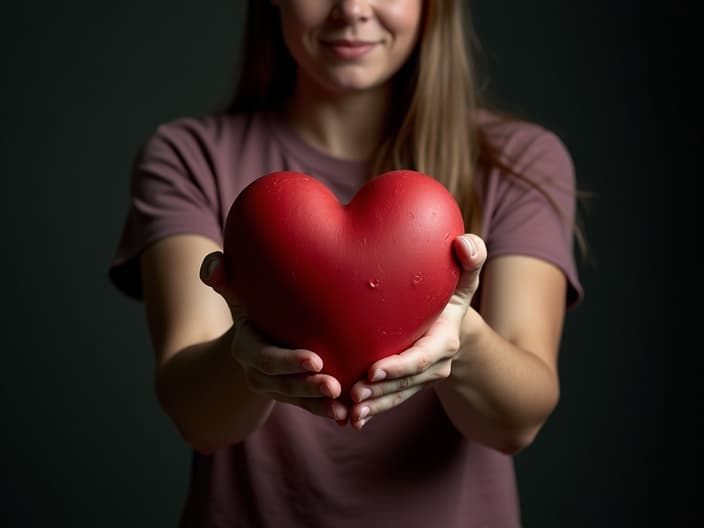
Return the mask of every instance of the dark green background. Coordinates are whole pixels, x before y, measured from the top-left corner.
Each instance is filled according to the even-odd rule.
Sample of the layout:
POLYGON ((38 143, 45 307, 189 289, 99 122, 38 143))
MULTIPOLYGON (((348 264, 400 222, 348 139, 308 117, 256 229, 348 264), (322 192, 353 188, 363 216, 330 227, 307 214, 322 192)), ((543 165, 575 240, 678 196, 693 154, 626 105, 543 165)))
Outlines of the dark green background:
MULTIPOLYGON (((232 0, 113 2, 72 1, 2 7, 4 62, 2 152, 4 214, 3 302, 2 395, 2 460, 0 470, 1 526, 121 527, 175 527, 187 483, 190 452, 155 403, 152 386, 152 360, 141 306, 118 294, 107 282, 106 269, 116 245, 127 205, 129 167, 135 150, 158 123, 183 115, 207 112, 229 94, 241 29, 242 4, 232 0)), ((561 358, 562 394, 559 406, 534 444, 516 458, 526 528, 669 525, 659 520, 676 518, 689 495, 672 490, 694 437, 689 428, 675 433, 675 448, 665 452, 664 431, 673 431, 661 397, 665 387, 662 374, 680 347, 671 338, 665 347, 667 297, 662 274, 678 276, 664 220, 678 209, 665 190, 690 176, 677 165, 682 150, 694 144, 686 137, 679 105, 686 90, 678 69, 688 52, 680 25, 691 17, 677 1, 657 10, 640 1, 475 1, 475 25, 485 49, 484 65, 491 78, 489 88, 508 108, 539 121, 559 133, 573 155, 580 185, 595 194, 585 216, 592 257, 579 263, 586 294, 584 304, 568 315, 561 358)))

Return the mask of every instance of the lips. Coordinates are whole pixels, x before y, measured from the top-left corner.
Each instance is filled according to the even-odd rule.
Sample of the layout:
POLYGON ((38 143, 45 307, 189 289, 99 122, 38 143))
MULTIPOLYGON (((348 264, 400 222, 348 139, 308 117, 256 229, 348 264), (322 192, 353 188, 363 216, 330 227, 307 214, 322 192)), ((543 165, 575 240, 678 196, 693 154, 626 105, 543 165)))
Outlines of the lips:
POLYGON ((321 40, 322 47, 339 59, 357 59, 367 54, 379 44, 377 42, 340 39, 338 40, 321 40))

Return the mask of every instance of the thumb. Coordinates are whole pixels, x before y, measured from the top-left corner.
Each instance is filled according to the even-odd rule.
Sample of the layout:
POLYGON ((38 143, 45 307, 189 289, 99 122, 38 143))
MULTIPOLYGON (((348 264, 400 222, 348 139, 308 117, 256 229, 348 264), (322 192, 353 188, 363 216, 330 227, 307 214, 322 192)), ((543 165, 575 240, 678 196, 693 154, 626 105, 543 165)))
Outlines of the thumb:
POLYGON ((221 251, 215 251, 206 255, 201 263, 200 272, 200 278, 203 283, 212 288, 223 297, 229 305, 236 304, 236 299, 229 283, 225 262, 224 255, 221 251))
POLYGON ((465 234, 454 239, 454 250, 457 257, 463 268, 455 293, 463 301, 469 304, 479 285, 479 275, 487 257, 487 250, 483 239, 476 235, 472 234, 465 234))

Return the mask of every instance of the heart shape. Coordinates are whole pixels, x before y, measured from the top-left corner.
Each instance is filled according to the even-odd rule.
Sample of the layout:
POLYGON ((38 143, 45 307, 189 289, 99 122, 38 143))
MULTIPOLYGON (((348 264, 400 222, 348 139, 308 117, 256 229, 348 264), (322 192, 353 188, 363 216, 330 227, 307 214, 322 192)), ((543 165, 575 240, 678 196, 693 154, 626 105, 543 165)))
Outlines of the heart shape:
POLYGON ((461 267, 452 249, 453 239, 464 232, 462 215, 455 199, 441 183, 429 176, 416 171, 396 170, 376 176, 364 185, 347 205, 343 205, 325 185, 309 175, 287 171, 270 173, 254 181, 239 194, 229 210, 225 226, 223 250, 234 291, 255 327, 277 345, 288 348, 302 348, 314 351, 323 358, 323 371, 338 378, 343 388, 342 400, 349 402, 349 389, 353 383, 364 377, 371 364, 384 357, 402 352, 420 338, 447 304, 459 281, 461 267))

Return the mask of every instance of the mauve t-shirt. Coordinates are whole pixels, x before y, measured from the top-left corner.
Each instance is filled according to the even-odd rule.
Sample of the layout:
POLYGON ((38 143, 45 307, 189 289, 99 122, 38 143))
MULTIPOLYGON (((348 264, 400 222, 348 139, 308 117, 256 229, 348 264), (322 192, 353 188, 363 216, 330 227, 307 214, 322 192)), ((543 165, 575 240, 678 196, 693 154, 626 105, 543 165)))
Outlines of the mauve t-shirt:
MULTIPOLYGON (((378 416, 360 432, 313 415, 292 405, 276 403, 268 420, 245 440, 207 455, 193 451, 190 484, 180 523, 181 528, 267 527, 276 528, 369 528, 396 526, 407 528, 512 528, 522 526, 512 457, 466 439, 452 426, 433 390, 425 389, 391 411, 378 416)), ((287 170, 304 172, 322 180, 342 202, 348 202, 365 180, 369 166, 364 162, 335 159, 308 145, 275 114, 234 115, 225 113, 175 119, 156 128, 136 155, 131 179, 131 200, 123 233, 108 273, 117 289, 136 299, 141 299, 138 256, 149 244, 172 234, 199 234, 221 244, 225 217, 236 195, 249 183, 268 172, 287 170)), ((490 259, 499 255, 520 254, 544 259, 563 271, 568 281, 567 308, 575 306, 583 295, 574 259, 570 221, 575 213, 575 173, 567 148, 554 133, 535 124, 497 121, 485 111, 480 118, 490 138, 521 173, 543 182, 565 217, 561 216, 540 191, 495 169, 481 175, 479 189, 484 201, 483 233, 490 259)))

